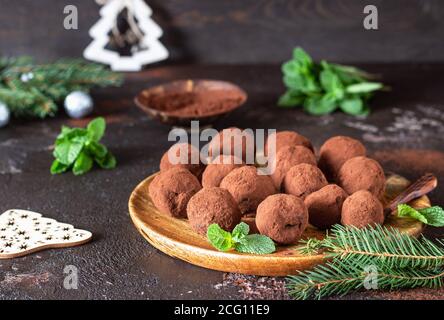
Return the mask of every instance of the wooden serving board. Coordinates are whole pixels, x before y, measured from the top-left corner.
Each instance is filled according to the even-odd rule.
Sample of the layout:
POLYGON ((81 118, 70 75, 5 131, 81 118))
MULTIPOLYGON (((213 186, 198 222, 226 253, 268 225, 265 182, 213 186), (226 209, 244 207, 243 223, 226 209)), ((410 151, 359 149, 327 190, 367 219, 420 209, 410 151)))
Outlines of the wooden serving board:
MULTIPOLYGON (((220 271, 266 276, 283 276, 296 273, 302 270, 308 269, 323 262, 325 258, 322 254, 314 255, 300 255, 297 250, 298 245, 284 246, 279 246, 273 254, 264 255, 244 254, 233 251, 221 252, 211 246, 205 237, 194 232, 189 225, 186 219, 179 219, 171 217, 158 211, 149 197, 148 188, 155 175, 155 173, 140 183, 132 193, 129 202, 129 211, 133 222, 139 231, 148 242, 161 251, 171 256, 198 266, 220 271)), ((421 222, 407 218, 399 218, 392 215, 386 220, 386 225, 392 226, 406 233, 416 236, 422 232, 424 226, 421 222)), ((409 185, 409 181, 397 175, 390 175, 387 180, 386 193, 384 201, 387 202, 393 198, 409 185)), ((322 239, 326 233, 310 225, 304 233, 304 238, 313 237, 322 239)), ((429 197, 424 196, 409 203, 416 208, 430 207, 429 197)))

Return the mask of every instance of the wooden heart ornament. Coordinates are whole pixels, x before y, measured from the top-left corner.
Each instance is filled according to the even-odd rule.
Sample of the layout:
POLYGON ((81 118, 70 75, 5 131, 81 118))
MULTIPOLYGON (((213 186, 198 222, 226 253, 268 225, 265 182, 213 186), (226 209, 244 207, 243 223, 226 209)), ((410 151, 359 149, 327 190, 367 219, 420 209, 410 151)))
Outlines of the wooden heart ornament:
POLYGON ((75 229, 72 225, 59 222, 53 219, 45 218, 41 214, 30 211, 13 209, 15 210, 9 210, 0 215, 0 259, 5 259, 18 257, 49 248, 57 248, 70 247, 83 244, 91 240, 92 236, 91 232, 85 230, 75 229))

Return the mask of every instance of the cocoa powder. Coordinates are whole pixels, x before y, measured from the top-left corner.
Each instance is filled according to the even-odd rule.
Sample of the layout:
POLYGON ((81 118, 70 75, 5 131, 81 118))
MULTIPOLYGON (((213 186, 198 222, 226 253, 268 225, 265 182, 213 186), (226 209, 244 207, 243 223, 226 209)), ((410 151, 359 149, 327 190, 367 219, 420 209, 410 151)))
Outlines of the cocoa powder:
POLYGON ((444 162, 444 153, 439 151, 431 150, 405 149, 392 149, 388 150, 383 150, 375 152, 372 157, 380 162, 385 163, 390 166, 398 168, 402 171, 413 171, 416 173, 426 173, 424 172, 440 173, 444 172, 444 168, 442 165, 444 162))
POLYGON ((240 93, 234 90, 210 90, 212 91, 194 92, 184 92, 163 94, 153 94, 148 97, 146 103, 151 107, 160 111, 166 112, 170 115, 181 117, 208 116, 226 112, 231 110, 242 102, 244 98, 240 93))

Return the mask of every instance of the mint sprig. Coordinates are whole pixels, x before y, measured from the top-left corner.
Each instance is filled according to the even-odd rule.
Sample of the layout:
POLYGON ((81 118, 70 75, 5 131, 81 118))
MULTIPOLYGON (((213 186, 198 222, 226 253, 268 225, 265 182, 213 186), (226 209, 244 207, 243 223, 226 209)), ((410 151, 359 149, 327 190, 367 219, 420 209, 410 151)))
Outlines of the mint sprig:
POLYGON ((279 98, 278 103, 279 106, 288 108, 298 106, 303 106, 304 110, 313 115, 321 115, 328 114, 339 109, 348 114, 355 115, 365 115, 369 113, 369 109, 367 103, 375 91, 385 88, 382 83, 370 81, 375 77, 366 72, 354 67, 330 63, 326 61, 315 63, 312 59, 303 49, 298 47, 294 49, 292 59, 286 62, 282 65, 283 81, 288 90, 279 98))
POLYGON ((207 230, 207 238, 214 247, 220 251, 227 251, 233 249, 239 252, 257 254, 268 254, 272 253, 276 250, 274 242, 269 237, 258 234, 253 234, 249 235, 249 228, 248 224, 241 222, 235 227, 231 233, 222 229, 218 224, 211 224, 207 230))
POLYGON ((50 170, 52 174, 59 174, 71 169, 75 175, 81 175, 91 170, 95 161, 101 168, 108 169, 113 169, 116 165, 116 159, 100 141, 104 135, 106 128, 106 123, 102 116, 91 121, 86 128, 71 128, 63 126, 55 142, 55 148, 53 154, 55 158, 50 170))
POLYGON ((401 204, 397 206, 398 217, 409 217, 420 221, 425 224, 430 225, 436 227, 444 227, 444 211, 441 207, 437 206, 430 207, 421 209, 416 209, 406 204, 401 204))

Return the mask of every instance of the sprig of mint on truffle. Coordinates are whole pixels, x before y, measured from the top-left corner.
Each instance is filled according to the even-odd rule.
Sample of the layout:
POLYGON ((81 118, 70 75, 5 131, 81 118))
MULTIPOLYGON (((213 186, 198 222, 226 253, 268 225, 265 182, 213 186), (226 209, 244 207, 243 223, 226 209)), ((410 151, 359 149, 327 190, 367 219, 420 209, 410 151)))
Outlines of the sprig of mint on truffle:
POLYGON ((398 217, 409 217, 420 221, 425 224, 430 225, 436 227, 444 227, 444 211, 441 207, 437 206, 419 209, 412 208, 412 207, 406 204, 401 204, 397 206, 398 217))
POLYGON ((321 115, 328 114, 334 111, 338 108, 347 114, 356 115, 366 115, 370 112, 367 103, 375 91, 380 90, 385 87, 382 83, 369 81, 375 76, 352 66, 347 66, 330 63, 324 60, 319 63, 315 63, 312 59, 303 49, 298 47, 294 49, 292 59, 286 62, 282 65, 283 81, 288 90, 279 98, 278 105, 282 107, 290 107, 303 106, 304 110, 313 115, 321 115))
POLYGON ((213 246, 220 251, 226 251, 233 249, 241 253, 264 254, 268 254, 272 253, 276 250, 274 242, 269 237, 258 234, 253 234, 249 235, 249 225, 243 222, 241 222, 235 227, 231 233, 222 229, 218 224, 211 224, 207 230, 207 235, 208 239, 213 246))
POLYGON ((102 169, 111 169, 116 167, 116 159, 108 150, 104 145, 99 142, 102 138, 106 129, 106 123, 102 116, 91 121, 86 128, 71 128, 63 126, 55 142, 55 148, 53 154, 55 158, 50 170, 52 174, 59 174, 71 169, 75 175, 81 175, 91 170, 95 161, 102 169))

